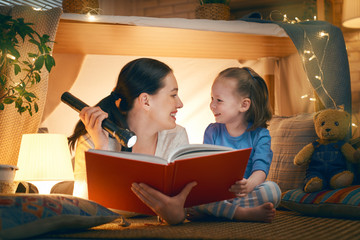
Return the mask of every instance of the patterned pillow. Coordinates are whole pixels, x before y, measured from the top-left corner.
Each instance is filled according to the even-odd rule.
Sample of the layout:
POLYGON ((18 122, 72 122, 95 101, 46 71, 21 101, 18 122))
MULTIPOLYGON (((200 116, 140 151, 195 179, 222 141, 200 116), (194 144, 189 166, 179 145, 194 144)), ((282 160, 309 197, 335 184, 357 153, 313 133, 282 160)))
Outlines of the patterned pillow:
POLYGON ((273 158, 267 179, 276 182, 283 192, 291 189, 302 188, 303 182, 305 176, 306 166, 296 166, 293 162, 295 155, 306 145, 312 142, 318 138, 314 128, 313 117, 313 113, 306 113, 288 117, 276 116, 275 115, 269 124, 269 129, 272 140, 271 141, 271 147, 273 151, 273 158))
POLYGON ((306 193, 299 189, 290 190, 284 193, 282 198, 281 205, 286 208, 308 215, 314 216, 329 217, 335 217, 356 219, 360 219, 360 185, 350 186, 350 187, 333 190, 326 190, 318 192, 310 193, 306 193))
POLYGON ((0 195, 0 239, 23 239, 58 230, 77 229, 84 229, 110 222, 122 216, 102 206, 94 202, 88 200, 67 195, 57 194, 44 195, 34 194, 13 194, 9 195, 0 195))

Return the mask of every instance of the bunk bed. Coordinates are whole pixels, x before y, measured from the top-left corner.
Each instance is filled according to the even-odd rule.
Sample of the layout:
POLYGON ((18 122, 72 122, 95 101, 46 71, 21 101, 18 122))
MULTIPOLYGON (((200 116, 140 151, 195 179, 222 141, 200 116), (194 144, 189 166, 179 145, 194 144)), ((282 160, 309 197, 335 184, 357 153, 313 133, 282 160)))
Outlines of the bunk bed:
MULTIPOLYGON (((208 71, 233 66, 252 66, 266 79, 273 98, 272 103, 277 115, 270 124, 270 131, 275 140, 293 148, 283 156, 285 145, 278 144, 274 153, 274 168, 288 166, 282 174, 278 169, 272 169, 268 179, 278 182, 283 192, 298 188, 301 184, 304 169, 291 166, 294 154, 315 137, 312 121, 313 103, 299 103, 300 99, 290 100, 291 95, 303 94, 299 87, 308 88, 303 92, 314 91, 312 82, 308 77, 313 73, 304 59, 307 53, 316 55, 320 67, 315 70, 322 71, 322 61, 324 52, 328 50, 332 53, 327 60, 341 59, 341 66, 329 73, 337 77, 343 70, 342 77, 346 78, 335 91, 343 93, 335 95, 324 86, 324 81, 315 89, 326 108, 335 104, 351 110, 351 95, 349 91, 348 62, 342 59, 346 51, 341 44, 338 51, 342 51, 339 58, 337 52, 325 48, 320 52, 304 52, 290 30, 280 24, 275 23, 251 21, 222 21, 178 19, 164 19, 137 17, 97 16, 95 21, 90 22, 86 15, 70 14, 63 14, 60 20, 56 35, 53 53, 57 66, 50 75, 48 96, 41 126, 47 128, 51 132, 59 132, 69 134, 78 118, 74 111, 60 103, 60 95, 65 91, 69 91, 90 104, 95 104, 105 93, 109 92, 122 65, 132 59, 140 56, 153 57, 164 61, 172 67, 184 92, 184 104, 194 105, 198 100, 200 105, 187 112, 188 116, 201 115, 200 108, 208 108, 207 103, 196 99, 205 98, 215 73, 204 76, 205 80, 201 80, 195 70, 202 68, 208 71), (187 78, 179 73, 177 63, 181 68, 195 66, 188 71, 186 76, 193 75, 198 78, 199 84, 192 79, 182 86, 182 81, 187 78), (292 89, 289 94, 283 91, 284 85, 292 89), (285 109, 281 105, 284 100, 291 106, 285 109), (198 92, 203 88, 206 93, 202 95, 198 92), (296 78, 290 85, 286 81, 296 78), (192 84, 196 92, 189 90, 192 84), (103 83, 110 78, 114 78, 108 83, 103 83), (105 90, 98 89, 106 84, 105 90), (101 63, 104 70, 98 70, 101 63), (291 76, 287 75, 292 71, 296 71, 291 76), (61 127, 62 122, 66 122, 65 127, 61 127)), ((52 222, 50 217, 41 217, 31 225, 33 235, 40 239, 245 239, 357 239, 360 235, 360 201, 350 204, 335 196, 330 191, 315 197, 318 202, 309 204, 314 208, 306 213, 283 208, 279 208, 273 223, 232 222, 216 219, 198 222, 189 222, 176 226, 171 226, 158 222, 156 216, 120 216, 93 202, 66 195, 39 196, 27 195, 40 203, 51 202, 63 210, 71 202, 71 206, 66 214, 56 213, 57 219, 52 222), (330 195, 330 199, 323 199, 325 195, 330 195), (43 228, 40 222, 48 224, 43 228)), ((359 187, 355 186, 345 193, 360 199, 359 187)), ((185 116, 181 121, 187 128, 193 130, 190 125, 200 119, 190 120, 185 116)), ((211 121, 202 117, 200 121, 207 125, 211 121)), ((327 39, 321 46, 334 44, 327 39)), ((302 36, 307 33, 305 27, 300 28, 302 36)), ((199 141, 196 135, 193 141, 199 141)))

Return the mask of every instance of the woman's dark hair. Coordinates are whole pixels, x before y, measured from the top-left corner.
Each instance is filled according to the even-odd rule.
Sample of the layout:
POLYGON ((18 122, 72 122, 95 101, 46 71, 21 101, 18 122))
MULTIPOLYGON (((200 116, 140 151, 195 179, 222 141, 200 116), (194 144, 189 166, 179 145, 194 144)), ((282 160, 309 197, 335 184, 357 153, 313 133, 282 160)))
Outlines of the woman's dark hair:
POLYGON ((237 82, 237 87, 236 91, 242 96, 250 98, 251 102, 250 108, 246 113, 246 120, 253 123, 251 127, 248 130, 250 131, 255 129, 261 127, 267 128, 268 122, 272 117, 272 112, 269 101, 269 95, 267 86, 265 82, 255 71, 250 68, 244 67, 243 68, 233 67, 220 72, 217 78, 234 78, 237 82))
MULTIPOLYGON (((120 72, 116 86, 111 94, 100 101, 96 106, 98 106, 104 111, 108 113, 108 118, 120 127, 127 128, 128 126, 126 121, 127 113, 132 109, 134 101, 141 93, 147 93, 153 95, 157 93, 160 89, 164 87, 163 79, 173 70, 169 66, 157 60, 148 58, 140 58, 127 63, 120 72), (119 109, 114 102, 119 99, 121 99, 119 109)), ((80 136, 86 134, 87 132, 84 125, 80 119, 75 127, 73 134, 68 139, 69 145, 71 149, 75 149, 75 143, 80 136)))

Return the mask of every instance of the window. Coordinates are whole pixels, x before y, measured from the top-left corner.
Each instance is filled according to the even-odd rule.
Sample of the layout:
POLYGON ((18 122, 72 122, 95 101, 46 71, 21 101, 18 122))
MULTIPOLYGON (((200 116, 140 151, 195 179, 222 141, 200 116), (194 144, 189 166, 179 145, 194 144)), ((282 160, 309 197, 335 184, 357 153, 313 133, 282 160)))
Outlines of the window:
POLYGON ((24 5, 31 6, 35 8, 40 8, 46 10, 46 9, 50 9, 56 7, 62 7, 62 0, 0 0, 0 6, 3 5, 24 5))

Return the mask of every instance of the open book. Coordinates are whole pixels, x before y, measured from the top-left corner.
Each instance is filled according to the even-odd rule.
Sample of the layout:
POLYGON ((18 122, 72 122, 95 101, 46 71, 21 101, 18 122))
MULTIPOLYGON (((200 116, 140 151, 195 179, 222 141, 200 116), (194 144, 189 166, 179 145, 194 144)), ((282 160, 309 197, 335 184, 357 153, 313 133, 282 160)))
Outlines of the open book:
POLYGON ((219 146, 203 144, 190 144, 182 146, 175 151, 166 159, 150 155, 140 154, 125 152, 117 152, 91 149, 85 153, 88 188, 89 199, 97 202, 109 208, 145 214, 154 214, 154 212, 143 203, 131 190, 131 184, 135 182, 140 183, 145 183, 162 192, 170 196, 175 196, 184 188, 186 184, 195 181, 198 183, 189 194, 185 203, 185 207, 188 207, 233 198, 234 194, 228 191, 229 187, 242 178, 244 174, 252 148, 240 150, 219 146))

